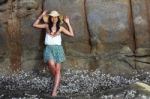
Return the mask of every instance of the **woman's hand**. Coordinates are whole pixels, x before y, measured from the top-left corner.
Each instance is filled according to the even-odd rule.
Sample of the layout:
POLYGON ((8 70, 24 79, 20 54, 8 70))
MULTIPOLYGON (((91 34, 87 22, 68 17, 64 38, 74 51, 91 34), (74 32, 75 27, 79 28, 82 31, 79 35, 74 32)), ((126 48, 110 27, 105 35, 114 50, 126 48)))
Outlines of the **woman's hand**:
POLYGON ((70 23, 69 17, 67 16, 65 16, 64 19, 64 21, 67 25, 69 30, 68 30, 63 27, 61 27, 62 32, 65 34, 73 37, 74 35, 74 33, 72 27, 70 23))
POLYGON ((47 10, 44 10, 43 12, 37 19, 33 24, 34 27, 41 28, 46 28, 47 26, 47 24, 41 24, 40 21, 43 17, 44 16, 47 14, 47 10))
POLYGON ((64 22, 68 24, 70 24, 70 21, 68 16, 65 16, 64 18, 64 22))
POLYGON ((45 16, 46 15, 48 11, 46 10, 44 10, 42 14, 42 16, 45 16))

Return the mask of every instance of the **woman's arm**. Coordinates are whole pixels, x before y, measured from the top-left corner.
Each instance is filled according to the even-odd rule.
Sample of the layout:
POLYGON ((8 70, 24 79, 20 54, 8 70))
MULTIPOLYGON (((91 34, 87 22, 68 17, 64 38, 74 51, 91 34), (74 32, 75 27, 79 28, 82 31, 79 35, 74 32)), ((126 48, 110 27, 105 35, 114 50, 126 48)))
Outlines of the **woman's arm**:
POLYGON ((69 31, 63 27, 61 27, 62 32, 67 35, 70 36, 72 36, 73 38, 74 34, 73 29, 72 28, 68 17, 66 16, 64 20, 68 27, 69 31))
POLYGON ((38 18, 33 24, 33 27, 40 28, 46 28, 47 24, 41 24, 40 21, 43 17, 45 14, 46 16, 47 11, 45 10, 38 18))

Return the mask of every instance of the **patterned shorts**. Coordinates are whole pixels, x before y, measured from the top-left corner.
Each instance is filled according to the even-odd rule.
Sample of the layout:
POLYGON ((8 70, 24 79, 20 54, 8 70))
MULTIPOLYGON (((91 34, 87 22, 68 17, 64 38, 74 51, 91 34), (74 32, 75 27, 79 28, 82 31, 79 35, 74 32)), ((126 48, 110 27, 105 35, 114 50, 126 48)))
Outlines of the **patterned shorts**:
POLYGON ((64 61, 65 60, 65 56, 63 48, 61 45, 47 45, 44 51, 44 62, 46 63, 50 60, 52 60, 56 62, 56 63, 60 63, 64 61))

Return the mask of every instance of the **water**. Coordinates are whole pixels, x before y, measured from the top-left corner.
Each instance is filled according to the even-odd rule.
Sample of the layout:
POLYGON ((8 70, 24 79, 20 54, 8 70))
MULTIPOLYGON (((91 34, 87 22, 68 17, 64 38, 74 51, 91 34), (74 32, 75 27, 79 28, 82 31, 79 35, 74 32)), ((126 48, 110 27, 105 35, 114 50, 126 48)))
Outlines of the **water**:
MULTIPOLYGON (((150 73, 148 72, 143 72, 143 74, 137 74, 134 76, 128 79, 122 76, 112 76, 109 74, 103 74, 102 72, 98 71, 91 72, 84 70, 85 71, 67 69, 69 70, 64 70, 62 74, 61 83, 59 90, 58 89, 59 96, 65 96, 70 98, 71 99, 134 99, 150 99, 150 96, 139 91, 131 88, 128 86, 138 81, 150 84, 150 73)), ((26 72, 21 71, 20 73, 11 75, 4 75, 0 77, 0 99, 45 99, 49 96, 52 89, 53 83, 53 79, 50 74, 46 72, 38 74, 31 72, 26 73, 26 72)))

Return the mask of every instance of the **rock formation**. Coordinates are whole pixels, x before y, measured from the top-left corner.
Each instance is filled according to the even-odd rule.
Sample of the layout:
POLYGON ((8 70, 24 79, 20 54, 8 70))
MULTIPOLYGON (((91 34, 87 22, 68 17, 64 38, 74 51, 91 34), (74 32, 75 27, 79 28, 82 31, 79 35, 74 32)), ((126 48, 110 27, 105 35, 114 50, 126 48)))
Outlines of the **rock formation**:
POLYGON ((27 71, 35 70, 40 71, 46 64, 43 63, 43 59, 44 39, 45 34, 42 30, 32 27, 32 24, 43 10, 43 9, 52 10, 58 10, 62 15, 66 15, 70 17, 73 28, 75 33, 75 37, 71 38, 64 35, 63 38, 63 44, 67 58, 67 60, 63 63, 63 67, 66 68, 83 69, 94 70, 98 69, 105 73, 118 74, 132 74, 132 72, 139 72, 140 70, 149 71, 150 67, 150 0, 37 0, 0 0, 0 73, 8 73, 12 71, 22 70, 27 71))

